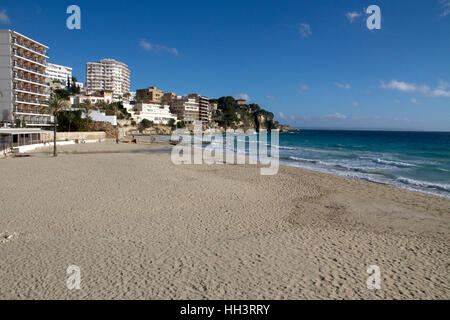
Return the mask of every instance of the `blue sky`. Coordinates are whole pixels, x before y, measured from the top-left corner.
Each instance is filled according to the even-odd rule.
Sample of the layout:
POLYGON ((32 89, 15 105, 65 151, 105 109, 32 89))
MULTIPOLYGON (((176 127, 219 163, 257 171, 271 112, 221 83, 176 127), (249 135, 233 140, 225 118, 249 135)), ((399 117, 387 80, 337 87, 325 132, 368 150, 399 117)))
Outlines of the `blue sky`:
POLYGON ((450 0, 400 0, 378 1, 352 0, 266 1, 262 0, 220 1, 92 1, 0 0, 0 29, 13 29, 50 46, 48 61, 73 67, 75 76, 84 82, 86 62, 97 61, 103 58, 114 58, 127 64, 131 71, 132 90, 153 86, 182 95, 195 92, 211 97, 230 95, 247 97, 276 114, 278 121, 300 127, 387 128, 433 130, 450 130, 450 0), (369 30, 366 25, 367 15, 364 10, 371 5, 379 5, 382 16, 381 30, 369 30), (75 3, 81 7, 81 30, 66 29, 67 7, 75 3))

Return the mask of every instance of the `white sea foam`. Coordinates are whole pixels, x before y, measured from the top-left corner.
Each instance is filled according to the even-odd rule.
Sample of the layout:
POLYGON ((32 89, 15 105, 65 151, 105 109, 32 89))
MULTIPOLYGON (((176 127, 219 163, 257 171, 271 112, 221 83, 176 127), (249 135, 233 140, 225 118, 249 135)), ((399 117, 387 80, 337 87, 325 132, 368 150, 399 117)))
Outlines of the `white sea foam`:
POLYGON ((389 165, 402 168, 409 167, 416 167, 416 165, 404 162, 389 160, 377 159, 373 161, 377 163, 389 165))
POLYGON ((450 184, 442 184, 416 180, 408 178, 402 177, 400 177, 396 179, 397 181, 405 184, 419 187, 424 188, 428 188, 440 190, 449 192, 450 190, 450 184))
POLYGON ((309 159, 301 158, 292 156, 288 158, 295 161, 311 163, 316 164, 323 164, 325 163, 319 160, 309 159))

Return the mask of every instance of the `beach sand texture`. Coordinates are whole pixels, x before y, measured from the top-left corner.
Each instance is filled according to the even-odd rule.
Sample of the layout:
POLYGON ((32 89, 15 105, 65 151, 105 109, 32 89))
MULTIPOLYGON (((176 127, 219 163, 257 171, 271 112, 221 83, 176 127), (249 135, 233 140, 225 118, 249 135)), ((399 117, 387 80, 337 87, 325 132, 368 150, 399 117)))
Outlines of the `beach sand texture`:
POLYGON ((163 144, 145 145, 105 144, 77 145, 60 148, 63 153, 58 158, 42 155, 32 157, 0 160, 1 193, 0 202, 0 299, 393 299, 450 299, 449 254, 450 200, 380 185, 289 167, 281 167, 277 176, 261 176, 258 167, 233 165, 176 166, 171 163, 169 154, 139 151, 169 147, 163 144), (81 267, 81 290, 68 290, 66 270, 71 264, 81 267), (378 265, 381 270, 381 290, 368 290, 366 269, 371 265, 378 265))

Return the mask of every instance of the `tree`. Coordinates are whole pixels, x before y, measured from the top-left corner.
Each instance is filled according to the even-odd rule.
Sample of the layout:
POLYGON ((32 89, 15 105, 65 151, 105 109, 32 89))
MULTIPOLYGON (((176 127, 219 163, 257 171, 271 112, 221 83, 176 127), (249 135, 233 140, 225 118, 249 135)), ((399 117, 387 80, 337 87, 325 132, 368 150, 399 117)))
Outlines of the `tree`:
POLYGON ((235 123, 239 122, 239 120, 236 113, 237 113, 238 108, 239 109, 235 99, 233 97, 230 96, 226 97, 222 97, 217 100, 218 104, 218 108, 222 113, 222 117, 220 121, 221 125, 222 125, 226 128, 227 128, 234 125, 235 123))
POLYGON ((84 132, 88 131, 87 123, 86 119, 82 119, 82 110, 76 110, 72 111, 63 111, 59 113, 58 120, 58 129, 57 127, 58 132, 64 132, 68 131, 69 133, 71 130, 78 132, 84 132))
POLYGON ((165 95, 164 94, 161 98, 161 104, 162 106, 166 105, 170 105, 171 103, 171 98, 169 96, 165 95))
POLYGON ((95 105, 95 107, 96 109, 106 113, 107 112, 110 110, 110 106, 107 102, 103 101, 98 101, 95 105))
POLYGON ((176 121, 174 119, 170 119, 168 122, 168 125, 173 131, 176 127, 176 121))
POLYGON ((184 121, 179 121, 177 124, 177 128, 182 129, 183 127, 184 129, 186 125, 185 125, 184 121))
POLYGON ((147 119, 143 119, 139 125, 139 131, 142 131, 149 128, 153 126, 154 123, 151 121, 147 119))
POLYGON ((76 85, 77 81, 78 81, 76 77, 72 76, 71 79, 68 76, 68 82, 67 80, 68 85, 67 87, 68 91, 72 94, 80 94, 81 90, 79 86, 76 85))
POLYGON ((123 99, 129 101, 131 96, 132 95, 128 92, 123 95, 123 99))
POLYGON ((89 123, 89 114, 91 110, 96 110, 97 108, 97 107, 93 105, 90 99, 86 99, 81 105, 81 108, 84 112, 88 125, 89 123))
POLYGON ((60 98, 64 100, 70 100, 70 92, 68 90, 64 89, 56 89, 55 91, 54 89, 54 94, 60 98))
POLYGON ((135 101, 137 103, 149 103, 150 101, 150 96, 148 92, 142 92, 138 94, 136 94, 135 101))
POLYGON ((57 145, 56 143, 57 139, 56 135, 57 129, 57 120, 59 113, 63 111, 67 108, 69 107, 68 102, 63 99, 56 94, 52 94, 49 99, 45 101, 46 106, 41 109, 41 112, 44 113, 52 115, 54 118, 54 157, 57 157, 57 145))

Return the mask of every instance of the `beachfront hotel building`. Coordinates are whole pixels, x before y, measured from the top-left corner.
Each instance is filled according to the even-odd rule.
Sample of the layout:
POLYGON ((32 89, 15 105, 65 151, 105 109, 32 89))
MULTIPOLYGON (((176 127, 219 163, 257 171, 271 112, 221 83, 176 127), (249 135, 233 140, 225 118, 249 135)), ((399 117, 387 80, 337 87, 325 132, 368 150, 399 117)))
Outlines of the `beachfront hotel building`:
POLYGON ((133 109, 132 115, 134 120, 138 123, 145 119, 153 122, 156 124, 168 124, 170 120, 174 120, 175 123, 177 123, 177 116, 171 113, 168 105, 151 104, 141 103, 137 103, 133 109))
POLYGON ((182 121, 186 124, 192 124, 194 121, 198 121, 200 118, 200 106, 196 99, 196 98, 187 96, 183 97, 178 95, 172 102, 171 111, 178 116, 178 120, 182 121))
POLYGON ((61 83, 65 86, 67 87, 69 85, 69 81, 72 81, 72 68, 70 67, 55 64, 51 63, 47 63, 46 74, 50 82, 57 81, 61 83))
POLYGON ((200 120, 203 124, 209 124, 211 121, 211 111, 209 101, 210 100, 206 97, 202 96, 199 94, 191 94, 187 96, 189 97, 188 98, 196 99, 195 100, 199 107, 199 118, 196 120, 200 120))
POLYGON ((130 92, 130 71, 127 65, 113 59, 104 59, 97 62, 88 62, 86 65, 86 76, 85 89, 88 95, 94 92, 108 90, 113 92, 114 101, 120 100, 123 95, 130 92))
POLYGON ((36 127, 51 126, 53 116, 42 114, 42 107, 45 106, 44 102, 49 96, 49 88, 46 77, 47 61, 48 57, 46 54, 48 47, 15 31, 9 30, 0 30, 0 89, 2 93, 0 97, 0 122, 5 124, 15 124, 21 127, 36 127))

